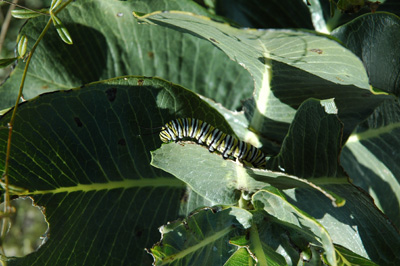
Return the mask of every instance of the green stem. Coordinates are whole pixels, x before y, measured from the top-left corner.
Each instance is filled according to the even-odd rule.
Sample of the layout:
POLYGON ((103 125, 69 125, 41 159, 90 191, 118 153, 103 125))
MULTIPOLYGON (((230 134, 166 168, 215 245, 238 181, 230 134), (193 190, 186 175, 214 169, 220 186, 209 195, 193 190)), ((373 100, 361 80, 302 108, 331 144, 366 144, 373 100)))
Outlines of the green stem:
POLYGON ((257 227, 255 223, 253 223, 250 229, 250 240, 253 246, 253 254, 257 257, 258 261, 257 265, 262 266, 266 266, 268 265, 267 260, 267 258, 266 258, 263 250, 261 241, 259 237, 259 233, 257 227))
MULTIPOLYGON (((4 213, 6 214, 11 211, 9 189, 9 182, 8 178, 9 170, 9 163, 11 148, 11 143, 14 124, 19 102, 22 96, 23 89, 29 65, 33 55, 38 45, 52 24, 52 19, 51 16, 45 27, 42 31, 32 48, 27 59, 23 73, 19 90, 18 94, 11 117, 9 124, 8 122, 8 127, 9 131, 8 138, 6 154, 3 177, 5 185, 4 202, 4 213)), ((1 238, 4 239, 7 231, 8 220, 6 217, 3 221, 1 231, 1 238)), ((55 14, 59 13, 63 9, 73 0, 69 0, 59 7, 54 13, 55 14)))

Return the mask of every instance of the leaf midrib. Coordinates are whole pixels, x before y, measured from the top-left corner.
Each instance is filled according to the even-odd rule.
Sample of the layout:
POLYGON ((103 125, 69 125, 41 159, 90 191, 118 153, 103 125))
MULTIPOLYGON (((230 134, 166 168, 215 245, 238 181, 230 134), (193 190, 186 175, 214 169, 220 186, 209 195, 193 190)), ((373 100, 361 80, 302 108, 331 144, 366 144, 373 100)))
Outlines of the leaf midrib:
POLYGON ((175 254, 169 256, 163 259, 162 263, 159 265, 164 265, 172 263, 173 261, 177 261, 184 258, 190 254, 195 252, 212 243, 222 238, 233 230, 234 230, 234 227, 230 226, 216 232, 212 235, 203 239, 203 240, 199 241, 194 245, 187 248, 175 254))
POLYGON ((67 192, 68 193, 80 191, 83 192, 119 189, 139 188, 148 187, 171 187, 182 188, 187 185, 183 182, 174 178, 144 178, 140 179, 127 179, 119 181, 115 181, 103 183, 82 184, 78 184, 75 186, 65 187, 61 187, 49 190, 41 190, 29 191, 19 194, 20 196, 33 195, 52 194, 63 193, 67 192))
POLYGON ((364 132, 352 134, 349 138, 347 142, 348 143, 357 142, 363 140, 368 140, 381 137, 382 135, 391 133, 394 130, 400 128, 400 123, 391 123, 391 124, 374 129, 370 129, 364 132))

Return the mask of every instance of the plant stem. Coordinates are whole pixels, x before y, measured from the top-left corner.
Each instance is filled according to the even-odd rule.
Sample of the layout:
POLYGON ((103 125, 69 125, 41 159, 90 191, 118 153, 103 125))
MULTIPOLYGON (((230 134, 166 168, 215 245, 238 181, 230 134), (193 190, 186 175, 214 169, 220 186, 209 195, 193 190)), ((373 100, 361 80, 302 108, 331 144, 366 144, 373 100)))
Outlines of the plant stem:
MULTIPOLYGON (((10 210, 10 206, 9 183, 8 177, 9 167, 9 163, 11 147, 11 143, 14 123, 17 110, 20 99, 21 98, 29 64, 31 60, 33 54, 40 41, 43 37, 52 23, 51 17, 37 40, 33 46, 29 54, 24 70, 22 77, 18 95, 17 98, 8 127, 9 131, 7 144, 6 157, 4 169, 3 178, 5 183, 4 206, 4 213, 8 213, 10 210)), ((4 237, 7 231, 7 222, 4 218, 2 225, 1 232, 1 237, 4 237)))
MULTIPOLYGON (((9 163, 11 147, 11 142, 16 113, 18 108, 18 105, 22 96, 23 89, 29 65, 33 55, 38 45, 52 24, 52 19, 51 16, 45 27, 34 44, 30 52, 25 65, 18 94, 11 117, 10 121, 8 124, 8 128, 9 130, 7 146, 5 163, 4 168, 4 172, 2 177, 4 180, 5 185, 4 202, 4 213, 6 214, 11 211, 10 205, 9 184, 8 176, 9 170, 9 163)), ((1 228, 1 238, 5 239, 4 238, 7 232, 8 218, 4 218, 1 228)), ((68 5, 73 0, 69 0, 57 9, 54 13, 56 14, 68 5)))

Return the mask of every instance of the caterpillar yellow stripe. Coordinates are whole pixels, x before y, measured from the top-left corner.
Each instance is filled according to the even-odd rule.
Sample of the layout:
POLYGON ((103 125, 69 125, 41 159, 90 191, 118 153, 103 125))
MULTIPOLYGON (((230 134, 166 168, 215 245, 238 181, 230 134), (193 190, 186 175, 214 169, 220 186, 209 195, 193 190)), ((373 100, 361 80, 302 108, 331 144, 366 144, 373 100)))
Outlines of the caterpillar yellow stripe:
POLYGON ((210 152, 217 150, 226 159, 231 156, 251 164, 256 168, 266 168, 266 157, 262 151, 252 145, 237 139, 225 133, 205 122, 194 118, 179 118, 171 121, 165 124, 160 133, 160 138, 163 142, 167 143, 171 141, 177 141, 186 138, 196 139, 199 144, 204 144, 208 146, 210 152))

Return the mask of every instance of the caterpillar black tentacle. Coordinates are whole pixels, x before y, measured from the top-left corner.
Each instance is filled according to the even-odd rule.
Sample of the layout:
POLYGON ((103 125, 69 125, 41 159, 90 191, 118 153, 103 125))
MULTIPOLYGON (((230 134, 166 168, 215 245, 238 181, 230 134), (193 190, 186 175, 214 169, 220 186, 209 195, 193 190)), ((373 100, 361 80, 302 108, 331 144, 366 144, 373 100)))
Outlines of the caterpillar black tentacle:
POLYGON ((164 142, 176 141, 185 138, 191 138, 196 140, 200 144, 204 144, 208 146, 210 152, 216 151, 220 152, 225 159, 231 156, 251 164, 256 168, 266 168, 266 158, 263 152, 250 144, 237 139, 225 133, 205 122, 194 118, 182 118, 173 120, 165 124, 160 133, 160 139, 164 142))

